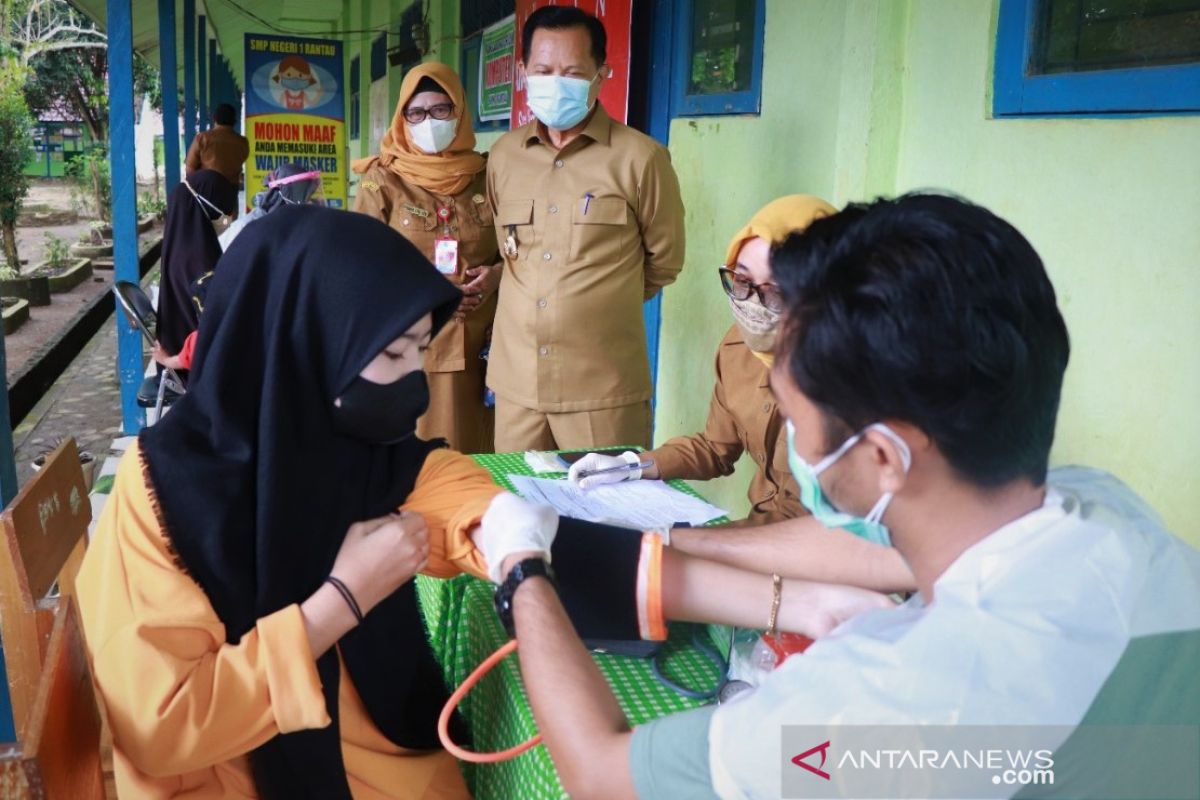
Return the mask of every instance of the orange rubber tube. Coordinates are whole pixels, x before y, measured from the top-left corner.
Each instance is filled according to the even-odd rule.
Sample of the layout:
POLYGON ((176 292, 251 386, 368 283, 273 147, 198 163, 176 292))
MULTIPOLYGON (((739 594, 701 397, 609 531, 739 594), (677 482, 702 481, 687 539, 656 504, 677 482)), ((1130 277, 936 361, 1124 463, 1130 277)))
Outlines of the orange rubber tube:
POLYGON ((444 748, 452 755, 461 760, 473 763, 496 763, 512 759, 539 744, 543 740, 540 733, 520 744, 502 751, 487 753, 479 753, 463 749, 450 739, 448 727, 451 716, 465 695, 481 680, 483 676, 508 655, 516 651, 518 645, 515 639, 508 642, 482 662, 452 694, 445 704, 438 721, 438 734, 444 748))

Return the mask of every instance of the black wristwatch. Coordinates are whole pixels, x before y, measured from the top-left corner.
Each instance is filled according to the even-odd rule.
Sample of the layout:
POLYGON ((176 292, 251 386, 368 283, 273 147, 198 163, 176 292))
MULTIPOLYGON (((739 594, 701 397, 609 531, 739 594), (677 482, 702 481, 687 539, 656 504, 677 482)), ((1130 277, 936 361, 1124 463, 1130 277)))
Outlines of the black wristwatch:
POLYGON ((504 581, 497 587, 494 597, 495 606, 501 622, 510 637, 516 636, 513 616, 513 598, 516 590, 520 584, 529 578, 539 576, 545 577, 556 587, 554 572, 546 561, 540 558, 528 558, 516 563, 504 581))

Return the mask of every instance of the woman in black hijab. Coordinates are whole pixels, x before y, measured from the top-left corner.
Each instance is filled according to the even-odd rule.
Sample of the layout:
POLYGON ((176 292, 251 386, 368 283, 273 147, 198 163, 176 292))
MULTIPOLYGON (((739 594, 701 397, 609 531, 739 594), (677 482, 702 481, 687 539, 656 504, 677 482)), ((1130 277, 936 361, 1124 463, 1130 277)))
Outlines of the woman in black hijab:
POLYGON ((157 338, 168 353, 180 352, 188 334, 197 328, 197 313, 191 301, 189 286, 200 276, 213 269, 222 252, 214 225, 221 218, 234 212, 237 202, 237 188, 224 176, 213 170, 199 170, 187 176, 172 192, 168 200, 162 248, 162 268, 157 313, 157 338))
POLYGON ((455 310, 461 296, 402 235, 365 216, 301 205, 279 210, 250 227, 234 242, 212 280, 189 391, 163 421, 144 431, 124 457, 77 583, 96 682, 114 733, 116 779, 121 796, 169 796, 186 791, 202 796, 345 799, 353 797, 442 798, 467 796, 455 761, 438 747, 435 722, 446 695, 419 613, 411 576, 416 571, 447 577, 463 569, 486 575, 486 565, 470 538, 499 489, 471 459, 415 436, 415 425, 429 398, 419 354, 455 310))

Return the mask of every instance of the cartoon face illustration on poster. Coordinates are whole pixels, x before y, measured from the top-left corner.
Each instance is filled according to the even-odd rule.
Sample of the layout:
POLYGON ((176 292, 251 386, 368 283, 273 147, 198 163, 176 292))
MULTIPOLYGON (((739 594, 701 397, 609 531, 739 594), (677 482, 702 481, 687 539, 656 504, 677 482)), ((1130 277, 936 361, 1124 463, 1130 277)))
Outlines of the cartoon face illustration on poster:
POLYGON ((302 110, 320 105, 324 92, 321 82, 311 64, 301 56, 289 55, 279 61, 270 79, 272 100, 281 107, 290 110, 302 110))

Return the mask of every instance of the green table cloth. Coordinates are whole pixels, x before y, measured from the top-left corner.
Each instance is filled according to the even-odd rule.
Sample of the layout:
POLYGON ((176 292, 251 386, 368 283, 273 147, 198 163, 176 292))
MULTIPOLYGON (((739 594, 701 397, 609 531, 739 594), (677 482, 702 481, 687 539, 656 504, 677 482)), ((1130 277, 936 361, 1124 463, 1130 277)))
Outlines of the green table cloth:
MULTIPOLYGON (((418 596, 433 648, 449 686, 460 685, 473 669, 508 639, 494 612, 491 583, 464 575, 444 581, 419 575, 417 583, 418 596)), ((514 653, 497 666, 467 696, 460 707, 473 736, 472 749, 483 752, 506 749, 538 733, 514 653)), ((478 800, 534 800, 566 797, 546 748, 540 745, 514 759, 497 764, 462 765, 469 788, 478 800)), ((597 654, 593 657, 607 680, 631 724, 636 725, 672 713, 697 708, 705 703, 685 698, 660 684, 653 675, 648 660, 634 657, 597 654)), ((670 679, 689 687, 708 688, 720 677, 714 664, 691 645, 686 629, 674 632, 658 658, 664 674, 670 679)), ((499 484, 511 490, 507 474, 532 475, 521 454, 475 455, 476 461, 489 470, 499 484)), ((696 495, 688 485, 673 481, 675 488, 696 495)))

